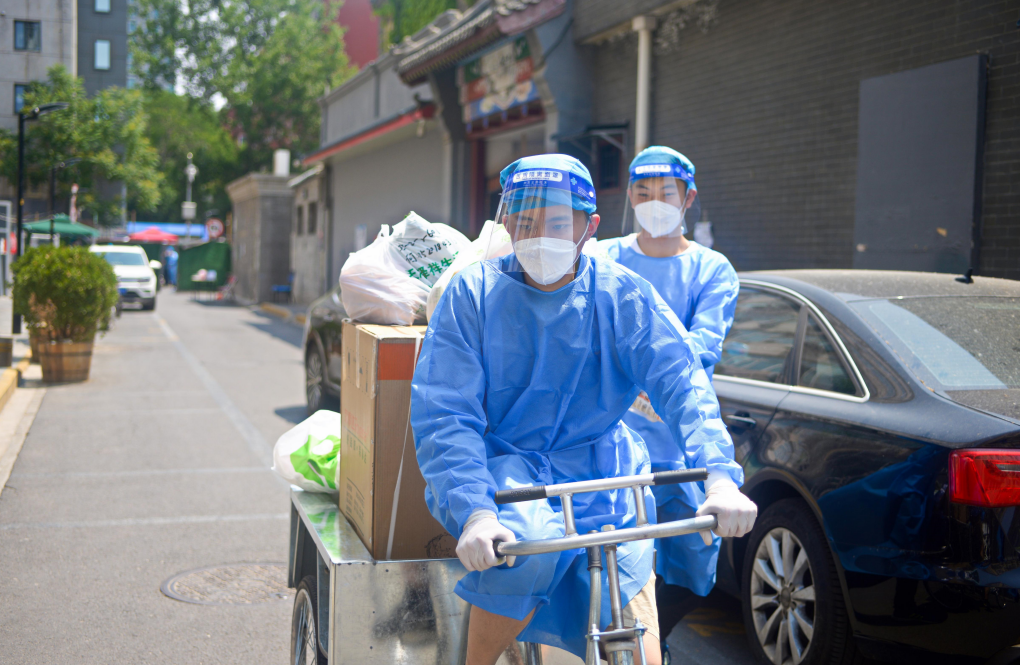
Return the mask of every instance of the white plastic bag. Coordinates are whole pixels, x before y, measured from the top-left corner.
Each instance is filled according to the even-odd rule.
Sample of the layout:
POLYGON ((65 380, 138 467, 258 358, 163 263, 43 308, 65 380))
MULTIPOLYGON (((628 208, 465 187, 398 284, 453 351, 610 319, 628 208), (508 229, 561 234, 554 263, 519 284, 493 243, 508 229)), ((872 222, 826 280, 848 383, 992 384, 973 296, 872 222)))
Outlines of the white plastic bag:
POLYGON ((463 269, 477 262, 504 256, 512 252, 511 238, 502 225, 497 225, 493 220, 487 220, 483 226, 478 238, 460 251, 450 267, 437 281, 428 296, 426 307, 427 320, 430 320, 442 294, 452 278, 463 269))
POLYGON ((273 454, 273 470, 286 481, 307 491, 336 493, 336 473, 340 455, 341 441, 341 414, 332 411, 320 410, 282 435, 275 444, 273 454))
POLYGON ((428 222, 412 211, 392 230, 384 224, 374 242, 361 251, 351 254, 341 270, 340 281, 343 304, 349 316, 356 321, 388 325, 408 325, 424 320, 427 298, 432 287, 452 264, 459 251, 468 245, 467 239, 458 231, 444 224, 435 224, 428 222))

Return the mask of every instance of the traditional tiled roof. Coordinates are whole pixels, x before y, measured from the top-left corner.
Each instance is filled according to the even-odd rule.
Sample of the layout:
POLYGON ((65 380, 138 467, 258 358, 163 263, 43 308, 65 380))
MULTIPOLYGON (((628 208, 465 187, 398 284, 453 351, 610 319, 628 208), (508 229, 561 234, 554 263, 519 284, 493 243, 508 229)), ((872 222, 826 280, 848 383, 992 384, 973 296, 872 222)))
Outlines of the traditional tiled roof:
POLYGON ((419 83, 430 72, 446 67, 510 33, 502 29, 506 26, 518 27, 520 23, 506 23, 506 19, 512 19, 516 14, 535 10, 544 3, 555 6, 554 10, 543 15, 539 14, 543 20, 562 11, 564 0, 481 0, 467 11, 448 10, 416 34, 407 37, 392 50, 400 59, 396 70, 407 84, 419 83))

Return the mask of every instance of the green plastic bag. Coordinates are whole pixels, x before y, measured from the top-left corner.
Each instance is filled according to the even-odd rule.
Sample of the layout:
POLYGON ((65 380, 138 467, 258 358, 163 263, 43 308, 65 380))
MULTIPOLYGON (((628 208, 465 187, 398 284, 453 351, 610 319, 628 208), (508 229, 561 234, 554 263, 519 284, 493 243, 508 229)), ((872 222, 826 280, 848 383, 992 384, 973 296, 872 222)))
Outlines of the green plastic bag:
POLYGON ((307 491, 337 493, 336 477, 341 445, 341 415, 332 411, 320 410, 281 436, 274 446, 274 471, 289 483, 307 491))

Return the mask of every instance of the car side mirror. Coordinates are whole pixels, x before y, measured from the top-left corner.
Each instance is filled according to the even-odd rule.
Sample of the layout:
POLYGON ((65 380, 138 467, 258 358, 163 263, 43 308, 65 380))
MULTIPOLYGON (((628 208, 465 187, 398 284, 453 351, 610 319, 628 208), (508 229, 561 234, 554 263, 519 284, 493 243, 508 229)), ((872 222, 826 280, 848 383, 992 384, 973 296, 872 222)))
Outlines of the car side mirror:
POLYGON ((155 271, 161 270, 163 266, 161 262, 157 260, 149 260, 149 267, 155 271))

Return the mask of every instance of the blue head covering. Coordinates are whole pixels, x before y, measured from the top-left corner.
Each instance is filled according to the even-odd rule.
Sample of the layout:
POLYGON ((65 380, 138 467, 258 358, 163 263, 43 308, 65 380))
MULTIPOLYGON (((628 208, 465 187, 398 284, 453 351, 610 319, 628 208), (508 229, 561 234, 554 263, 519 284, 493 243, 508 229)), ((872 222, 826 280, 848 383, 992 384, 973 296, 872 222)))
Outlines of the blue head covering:
POLYGON ((524 209, 524 202, 544 201, 545 205, 567 205, 590 214, 596 211, 596 197, 590 173, 582 163, 571 156, 560 154, 545 154, 521 158, 506 167, 500 174, 500 181, 508 213, 512 214, 524 209))
POLYGON ((697 190, 694 179, 695 167, 687 157, 673 149, 662 146, 651 146, 639 153, 630 164, 629 172, 631 181, 644 178, 672 176, 685 181, 691 190, 697 190))

